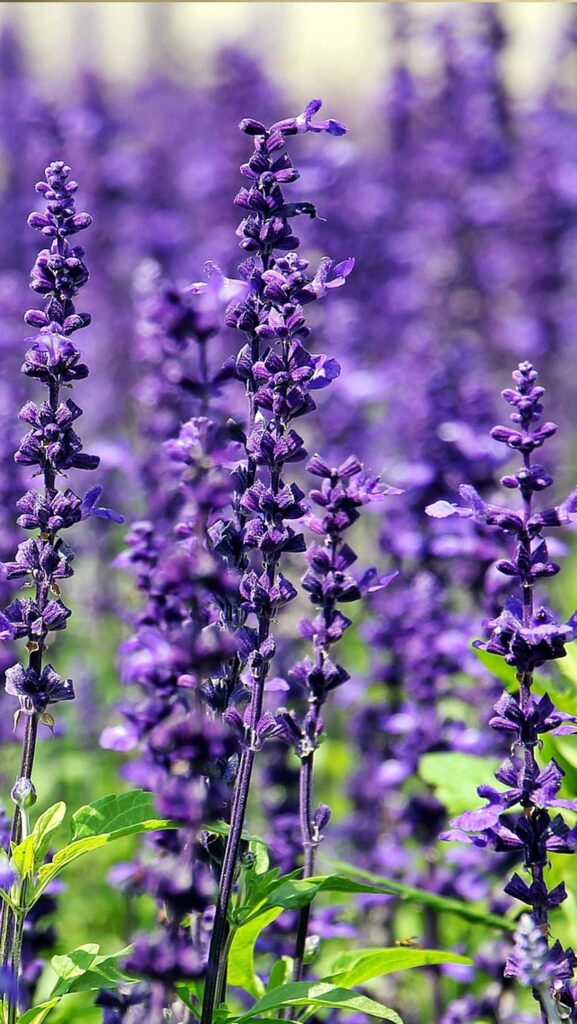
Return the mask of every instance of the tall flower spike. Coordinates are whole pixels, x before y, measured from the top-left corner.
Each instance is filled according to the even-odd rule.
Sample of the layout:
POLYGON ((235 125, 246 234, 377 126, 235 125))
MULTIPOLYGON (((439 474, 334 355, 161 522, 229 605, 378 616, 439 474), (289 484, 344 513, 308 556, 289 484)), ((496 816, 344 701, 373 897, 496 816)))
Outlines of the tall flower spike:
MULTIPOLYGON (((403 492, 380 482, 378 477, 366 474, 360 461, 353 455, 333 469, 316 453, 308 463, 308 471, 323 482, 311 490, 309 496, 312 508, 305 520, 307 526, 324 544, 313 544, 307 551, 308 570, 301 583, 317 613, 313 619, 304 619, 300 624, 300 632, 312 645, 314 660, 308 657, 294 666, 289 676, 307 692, 308 711, 301 721, 287 712, 283 713, 284 739, 293 746, 300 760, 299 799, 301 837, 304 856, 304 877, 313 877, 316 851, 323 837, 322 833, 330 817, 330 809, 323 804, 312 810, 314 756, 323 732, 322 709, 330 693, 351 679, 348 672, 331 659, 331 650, 352 624, 339 606, 360 600, 364 595, 382 590, 397 575, 396 571, 380 578, 375 569, 370 569, 358 577, 349 572, 358 556, 344 539, 344 534, 359 518, 362 508, 389 495, 396 495, 403 492)), ((299 981, 303 973, 310 909, 309 905, 300 911, 295 950, 293 980, 299 981)))
POLYGON ((505 974, 530 985, 546 1019, 543 998, 534 979, 537 975, 555 988, 557 996, 577 965, 572 949, 564 951, 558 942, 548 951, 549 913, 567 898, 564 882, 549 891, 545 875, 551 853, 574 853, 577 849, 577 827, 570 829, 558 812, 559 807, 577 810, 577 801, 558 797, 564 773, 553 759, 542 768, 536 757, 542 733, 558 734, 577 731, 577 718, 557 711, 549 694, 537 699, 532 692, 535 668, 566 655, 565 645, 577 637, 577 612, 563 625, 544 607, 535 607, 534 590, 536 582, 556 574, 560 567, 550 560, 543 530, 568 524, 577 512, 577 489, 562 504, 536 512, 532 504, 535 494, 551 486, 553 481, 542 465, 532 462, 533 453, 558 429, 552 422, 541 423, 543 389, 538 383, 538 373, 529 362, 521 363, 513 374, 514 387, 503 391, 503 397, 513 408, 510 418, 514 427, 497 425, 491 436, 523 456, 520 469, 501 478, 503 486, 520 491, 521 508, 515 509, 486 504, 471 486, 460 487, 465 508, 440 501, 427 509, 430 516, 468 515, 513 537, 516 544, 510 558, 497 561, 497 570, 516 581, 522 595, 509 597, 501 614, 487 622, 488 640, 474 642, 477 647, 498 655, 515 668, 519 689, 515 694, 504 693, 498 701, 490 725, 512 742, 511 754, 496 772, 496 779, 507 787, 502 791, 482 785, 477 793, 488 802, 480 809, 464 813, 452 822, 453 828, 445 837, 492 847, 497 851, 516 852, 522 857, 527 880, 515 872, 504 891, 531 908, 531 929, 518 932, 516 947, 507 963, 505 974), (526 967, 536 959, 525 955, 536 929, 544 935, 538 953, 544 971, 526 967))
MULTIPOLYGON (((42 481, 42 490, 29 489, 17 503, 20 526, 39 533, 19 545, 15 560, 4 564, 7 579, 20 579, 34 587, 34 598, 12 600, 0 619, 3 634, 25 640, 29 663, 14 665, 6 671, 6 693, 19 699, 19 712, 27 717, 20 773, 13 795, 30 786, 39 721, 52 729, 53 719, 47 707, 74 697, 72 681, 62 679, 52 665, 43 663, 51 632, 65 629, 70 612, 60 597, 59 581, 73 575, 72 561, 74 554, 60 536, 61 531, 92 515, 121 522, 122 517, 107 509, 96 507, 101 488, 92 488, 82 499, 69 488, 59 489, 56 482, 71 468, 91 470, 97 468, 99 457, 83 453, 81 440, 72 427, 83 411, 70 399, 62 401, 61 390, 88 375, 88 369, 80 360, 80 353, 69 336, 90 323, 89 314, 77 312, 73 300, 89 278, 82 246, 69 244, 68 237, 90 226, 90 215, 75 211, 76 182, 69 180, 70 168, 60 161, 46 167, 46 179, 35 187, 46 201, 46 212, 30 214, 29 224, 50 240, 50 245, 39 252, 31 273, 31 288, 44 297, 44 308, 27 311, 24 321, 41 330, 26 352, 22 369, 26 375, 40 381, 48 390, 47 398, 39 404, 29 401, 23 406, 19 417, 31 428, 22 439, 14 457, 17 463, 35 468, 42 481)), ((11 949, 14 939, 8 913, 3 905, 0 939, 2 963, 19 963, 19 949, 11 949)), ((15 799, 11 841, 18 844, 22 831, 22 804, 15 799)))
POLYGON ((242 121, 239 128, 254 139, 254 151, 240 171, 249 184, 239 190, 234 202, 245 212, 236 232, 247 258, 238 269, 247 287, 243 297, 229 305, 225 321, 245 334, 247 339, 236 357, 236 377, 244 383, 248 405, 247 429, 237 431, 237 438, 244 446, 244 457, 234 474, 233 517, 213 523, 210 533, 214 547, 240 576, 240 602, 223 610, 223 625, 235 631, 239 641, 239 654, 229 665, 227 676, 217 684, 221 708, 238 701, 241 693, 250 699, 243 718, 233 706, 226 713, 242 730, 244 746, 239 765, 209 957, 202 1015, 202 1024, 211 1024, 214 1007, 225 985, 227 914, 233 888, 254 762, 255 752, 275 729, 263 712, 264 687, 275 648, 270 626, 279 611, 296 596, 296 591, 278 568, 285 553, 305 550, 304 538, 289 524, 304 515, 303 494, 295 484, 284 481, 288 466, 306 457, 303 439, 291 424, 315 409, 313 393, 328 386, 341 370, 336 360, 309 351, 304 345, 309 333, 303 307, 343 284, 354 265, 351 259, 337 263, 325 258, 314 276, 308 274, 308 263, 297 254, 300 243, 291 226, 297 216, 316 217, 316 209, 310 201, 286 202, 281 188, 300 177, 285 149, 286 137, 303 131, 342 135, 346 129, 337 122, 312 120, 322 104, 314 99, 298 117, 277 122, 269 128, 251 118, 242 121))

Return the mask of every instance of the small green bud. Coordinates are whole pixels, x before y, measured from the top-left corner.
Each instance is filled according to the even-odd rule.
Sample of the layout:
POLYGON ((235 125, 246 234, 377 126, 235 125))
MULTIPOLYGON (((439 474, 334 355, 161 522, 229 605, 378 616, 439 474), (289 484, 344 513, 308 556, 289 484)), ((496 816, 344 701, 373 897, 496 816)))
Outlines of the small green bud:
POLYGON ((11 792, 11 796, 14 803, 22 810, 30 809, 36 803, 37 797, 35 788, 33 784, 29 779, 22 777, 17 780, 11 792))

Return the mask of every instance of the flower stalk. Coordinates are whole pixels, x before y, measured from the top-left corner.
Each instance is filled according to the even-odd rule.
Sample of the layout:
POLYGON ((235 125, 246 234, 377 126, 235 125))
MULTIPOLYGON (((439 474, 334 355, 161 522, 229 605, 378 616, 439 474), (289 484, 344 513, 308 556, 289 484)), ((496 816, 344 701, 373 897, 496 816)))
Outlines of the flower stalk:
MULTIPOLYGON (((369 569, 358 579, 348 571, 358 557, 343 536, 359 518, 362 507, 381 500, 385 495, 400 494, 399 490, 381 483, 379 477, 366 474, 360 461, 352 455, 339 466, 331 468, 319 455, 314 455, 308 463, 308 471, 323 482, 309 492, 311 510, 305 518, 306 525, 324 543, 311 545, 307 552, 308 570, 301 583, 317 613, 313 619, 302 619, 299 632, 313 645, 313 659, 307 657, 291 670, 289 677, 307 693, 309 710, 300 722, 293 712, 283 711, 284 739, 291 744, 300 760, 299 787, 299 815, 304 862, 303 878, 314 875, 316 852, 323 837, 322 832, 330 817, 330 809, 322 803, 312 812, 314 757, 323 733, 322 709, 330 693, 348 681, 350 677, 345 669, 331 660, 332 647, 339 641, 353 622, 340 611, 340 605, 358 601, 365 595, 383 590, 397 574, 378 577, 376 569, 369 569)), ((300 981, 304 972, 310 910, 310 904, 299 911, 292 980, 300 981)))
MULTIPOLYGON (((510 417, 514 427, 499 425, 492 430, 492 437, 522 455, 521 469, 502 478, 503 487, 521 491, 521 511, 485 503, 471 486, 460 487, 465 507, 454 506, 442 500, 427 508, 430 515, 441 518, 452 515, 475 518, 479 522, 499 529, 516 540, 513 556, 498 560, 496 568, 521 588, 521 598, 509 596, 500 615, 486 623, 490 635, 486 641, 475 641, 475 646, 502 657, 515 668, 519 689, 515 694, 504 693, 495 704, 491 727, 509 738, 512 752, 496 772, 496 779, 507 787, 503 792, 484 784, 477 791, 488 802, 483 808, 459 816, 445 837, 494 848, 497 852, 521 853, 527 881, 516 871, 504 888, 505 893, 529 906, 534 927, 541 932, 546 953, 543 968, 550 988, 558 983, 562 988, 572 976, 577 960, 571 948, 565 950, 557 940, 548 950, 549 914, 567 898, 564 881, 548 890, 545 873, 551 853, 571 854, 577 850, 577 828, 570 829, 556 809, 577 810, 577 801, 559 797, 564 772, 554 759, 541 768, 536 756, 542 734, 558 735, 577 731, 577 717, 558 711, 548 693, 537 699, 533 693, 535 670, 550 661, 566 656, 565 645, 577 637, 577 613, 565 624, 560 624, 545 607, 534 608, 534 583, 558 574, 561 567, 550 559, 543 530, 568 525, 577 510, 577 490, 560 505, 535 512, 532 498, 554 482, 542 465, 533 462, 532 455, 558 428, 551 422, 541 423, 543 389, 538 383, 538 374, 531 364, 525 361, 512 373, 515 387, 504 390, 502 395, 514 410, 510 417), (521 813, 507 813, 518 806, 521 813)), ((506 964, 505 977, 525 978, 518 941, 506 964)), ((530 985, 545 1024, 550 1019, 540 986, 530 985)))
POLYGON ((246 334, 247 341, 236 358, 236 376, 245 386, 248 410, 246 430, 237 433, 244 447, 244 460, 234 473, 233 518, 215 523, 209 531, 214 548, 240 576, 240 603, 223 614, 223 626, 233 626, 240 650, 219 686, 226 707, 225 717, 240 730, 243 739, 209 953, 201 1024, 211 1024, 215 1006, 225 995, 228 922, 256 754, 267 736, 280 730, 271 712, 263 713, 265 685, 275 648, 271 625, 278 612, 297 595, 295 589, 280 571, 281 555, 305 550, 304 538, 286 522, 304 515, 303 494, 295 484, 284 484, 285 466, 303 460, 306 455, 302 438, 291 426, 293 420, 315 409, 311 393, 328 385, 340 373, 336 360, 312 354, 302 344, 308 335, 302 306, 343 284, 353 265, 352 259, 336 264, 325 257, 314 277, 307 275, 308 263, 297 255, 299 243, 290 223, 296 216, 317 216, 311 202, 286 203, 280 186, 296 181, 299 175, 285 150, 286 137, 307 132, 343 135, 346 129, 336 121, 314 121, 321 101, 312 101, 300 116, 277 122, 269 128, 249 118, 241 122, 240 129, 254 139, 254 153, 240 171, 251 185, 240 190, 234 202, 246 212, 237 232, 242 249, 249 255, 239 269, 246 286, 246 297, 228 307, 226 322, 246 334), (237 709, 249 696, 244 715, 237 709))
MULTIPOLYGON (((55 162, 46 167, 46 178, 35 187, 47 203, 45 213, 32 213, 27 221, 51 243, 39 253, 31 273, 31 288, 44 297, 44 308, 29 310, 25 315, 25 323, 39 329, 39 335, 32 339, 21 370, 47 387, 48 399, 38 404, 26 401, 19 418, 31 427, 16 450, 15 461, 21 466, 35 467, 42 479, 43 490, 29 489, 17 503, 20 527, 38 532, 35 537, 20 544, 14 561, 4 564, 5 578, 26 580, 35 587, 34 598, 15 598, 0 617, 0 627, 5 638, 26 639, 27 665, 17 664, 6 670, 6 692, 20 701, 15 721, 22 715, 26 718, 19 777, 12 792, 14 807, 10 843, 16 846, 23 840, 27 809, 36 800, 32 779, 39 724, 52 728, 54 720, 47 707, 74 697, 72 680, 63 680, 44 658, 50 632, 65 629, 70 612, 61 600, 60 581, 71 576, 73 553, 60 537, 59 532, 92 515, 121 522, 123 518, 107 509, 95 507, 102 489, 96 486, 81 499, 72 489, 58 490, 56 479, 70 469, 95 470, 100 458, 82 452, 82 443, 72 427, 83 411, 70 399, 62 402, 61 391, 88 375, 88 368, 80 362, 80 353, 70 338, 73 333, 91 323, 89 314, 76 312, 74 298, 88 279, 83 247, 69 244, 68 238, 91 225, 89 214, 75 212, 76 182, 69 180, 70 170, 63 162, 55 162)), ((18 979, 24 913, 14 916, 4 903, 0 928, 3 967, 10 967, 18 979)), ((9 1020, 15 1019, 18 1003, 8 997, 7 1012, 9 1020)))

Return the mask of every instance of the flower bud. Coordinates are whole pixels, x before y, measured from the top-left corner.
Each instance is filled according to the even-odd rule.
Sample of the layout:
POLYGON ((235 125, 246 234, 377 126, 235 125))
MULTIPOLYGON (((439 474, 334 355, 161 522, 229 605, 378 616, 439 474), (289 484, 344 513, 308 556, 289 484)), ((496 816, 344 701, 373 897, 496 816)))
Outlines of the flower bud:
POLYGON ((36 790, 31 780, 21 777, 16 782, 11 792, 11 797, 14 803, 22 810, 30 809, 36 802, 37 798, 36 790))

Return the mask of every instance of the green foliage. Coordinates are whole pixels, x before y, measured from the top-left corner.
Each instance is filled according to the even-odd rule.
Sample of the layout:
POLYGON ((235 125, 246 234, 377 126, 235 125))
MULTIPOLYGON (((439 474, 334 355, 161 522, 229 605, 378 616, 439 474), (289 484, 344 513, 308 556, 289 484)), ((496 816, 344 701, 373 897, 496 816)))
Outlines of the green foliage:
POLYGON ((113 987, 122 981, 127 982, 138 980, 124 973, 119 966, 120 959, 128 954, 129 947, 111 955, 99 955, 100 947, 95 944, 86 944, 64 955, 54 956, 51 961, 52 966, 59 979, 51 994, 52 998, 61 997, 73 992, 96 990, 105 987, 113 987))
POLYGON ((294 961, 292 957, 283 956, 280 960, 276 961, 271 969, 270 974, 269 981, 266 987, 266 992, 271 990, 287 983, 292 973, 294 961))
POLYGON ((274 906, 290 910, 299 909, 311 903, 320 892, 347 893, 389 894, 389 889, 357 881, 342 875, 329 875, 302 879, 291 878, 286 876, 278 880, 269 893, 263 909, 274 906))
POLYGON ((116 838, 145 831, 154 831, 166 828, 175 828, 177 824, 158 819, 155 810, 152 794, 141 789, 104 797, 80 808, 72 815, 72 840, 79 840, 89 837, 107 835, 116 838))
POLYGON ((52 999, 43 1003, 36 1007, 32 1008, 18 1018, 18 1024, 42 1024, 47 1018, 52 1011, 59 1003, 59 999, 52 999))
POLYGON ((340 986, 349 987, 361 984, 384 975, 417 967, 434 965, 444 963, 473 964, 470 958, 447 951, 396 947, 373 949, 361 949, 351 952, 340 953, 334 961, 330 971, 330 979, 340 986))
MULTIPOLYGON (((230 826, 228 823, 219 821, 211 824, 202 826, 204 831, 217 834, 217 835, 228 836, 230 830, 230 826)), ((243 831, 241 834, 241 838, 246 842, 250 844, 255 844, 266 847, 266 842, 259 836, 243 831)))
POLYGON ((66 954, 54 956, 51 961, 52 967, 58 979, 49 999, 30 1009, 18 1018, 18 1024, 41 1024, 59 1005, 63 997, 72 993, 98 990, 103 987, 113 987, 120 982, 131 982, 136 980, 120 970, 118 963, 121 957, 127 955, 128 949, 124 949, 113 955, 99 955, 100 946, 96 944, 86 944, 66 954))
POLYGON ((262 930, 282 913, 282 907, 272 907, 252 919, 246 924, 237 929, 230 947, 228 980, 231 985, 241 987, 256 998, 264 993, 264 986, 256 974, 254 962, 254 949, 256 941, 262 930))
POLYGON ((492 676, 500 680, 508 691, 515 691, 518 687, 515 668, 507 664, 501 656, 475 647, 471 644, 471 650, 482 664, 490 672, 492 676))
POLYGON ((37 863, 42 863, 46 855, 54 833, 61 825, 64 819, 66 811, 66 803, 59 801, 48 808, 44 813, 39 816, 34 825, 31 835, 33 842, 35 859, 37 863))
POLYGON ((400 900, 430 908, 439 912, 457 916, 468 922, 511 932, 515 930, 515 923, 507 918, 491 914, 485 911, 482 906, 452 898, 445 897, 391 880, 332 858, 324 858, 326 863, 344 873, 364 879, 376 886, 381 885, 381 891, 396 895, 400 900))
POLYGON ((300 1019, 304 1020, 317 1009, 330 1008, 360 1013, 396 1024, 402 1024, 401 1018, 392 1010, 382 1004, 348 989, 339 987, 323 981, 302 981, 280 985, 265 993, 248 1012, 233 1019, 240 1022, 248 1022, 269 1012, 285 1008, 302 1007, 306 1010, 300 1019))
MULTIPOLYGON (((422 780, 432 786, 438 799, 447 809, 449 816, 453 817, 474 806, 480 805, 482 801, 477 794, 477 787, 487 782, 498 767, 499 762, 495 759, 459 752, 440 752, 423 755, 419 763, 419 775, 422 780)), ((500 788, 497 782, 495 788, 500 788)))
MULTIPOLYGON (((143 791, 137 790, 117 795, 108 796, 80 808, 72 817, 72 841, 54 855, 52 860, 38 868, 35 883, 30 892, 28 907, 33 906, 51 881, 58 876, 63 869, 80 857, 110 843, 127 836, 177 827, 176 823, 155 817, 152 795, 143 791)), ((27 870, 34 850, 34 832, 14 851, 13 859, 20 872, 27 870)))

